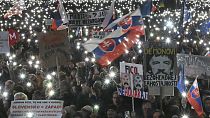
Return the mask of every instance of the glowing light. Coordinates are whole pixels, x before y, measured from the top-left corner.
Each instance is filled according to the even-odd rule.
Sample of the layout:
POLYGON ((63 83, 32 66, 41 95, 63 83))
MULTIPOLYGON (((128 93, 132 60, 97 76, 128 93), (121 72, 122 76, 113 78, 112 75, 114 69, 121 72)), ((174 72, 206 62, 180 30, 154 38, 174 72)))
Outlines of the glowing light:
POLYGON ((7 97, 8 96, 8 92, 3 92, 2 96, 3 94, 3 97, 7 97))
POLYGON ((167 21, 166 26, 169 28, 173 28, 173 26, 174 26, 172 21, 167 21))
POLYGON ((55 93, 55 91, 54 90, 50 90, 49 93, 49 95, 50 97, 54 95, 55 93))
POLYGON ((186 92, 182 92, 182 97, 186 97, 187 96, 186 92))
POLYGON ((33 61, 29 60, 31 61, 28 61, 28 64, 31 65, 33 64, 33 61))
POLYGON ((52 71, 54 72, 50 73, 54 76, 56 75, 56 72, 52 71))
POLYGON ((32 85, 31 82, 27 82, 26 86, 29 87, 33 86, 32 85))
POLYGON ((189 81, 187 80, 185 80, 185 85, 188 85, 189 83, 189 81))
POLYGON ((99 109, 99 105, 94 105, 94 110, 98 111, 99 109))
POLYGON ((48 83, 47 84, 47 88, 52 88, 53 84, 50 82, 48 83))
POLYGON ((87 58, 86 56, 85 61, 88 62, 89 60, 88 56, 87 58))
POLYGON ((105 79, 104 83, 107 84, 111 83, 110 82, 110 79, 105 79))
POLYGON ((95 62, 97 60, 95 58, 91 58, 91 62, 95 62))
POLYGON ((114 77, 116 76, 116 73, 112 71, 109 73, 109 77, 113 78, 114 77))
POLYGON ((35 56, 32 55, 31 58, 33 61, 35 58, 35 56))
POLYGON ((189 118, 189 116, 185 114, 180 118, 189 118))
POLYGON ((17 64, 17 62, 13 62, 13 66, 16 66, 17 64))
POLYGON ((53 79, 51 78, 53 77, 49 74, 47 74, 46 78, 49 80, 53 79))
POLYGON ((21 72, 20 77, 21 79, 25 79, 26 78, 26 74, 22 73, 21 72))
POLYGON ((166 38, 166 43, 170 43, 171 41, 171 39, 170 38, 166 38))

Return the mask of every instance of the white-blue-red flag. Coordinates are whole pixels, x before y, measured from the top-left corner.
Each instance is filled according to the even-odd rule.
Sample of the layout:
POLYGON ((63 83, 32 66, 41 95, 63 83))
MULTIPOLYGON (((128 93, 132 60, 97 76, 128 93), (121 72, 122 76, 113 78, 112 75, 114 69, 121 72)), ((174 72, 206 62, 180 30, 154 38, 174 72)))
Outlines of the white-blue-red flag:
POLYGON ((63 23, 64 24, 68 23, 68 19, 66 14, 65 9, 63 5, 62 0, 58 0, 59 4, 58 2, 58 8, 61 18, 61 19, 63 23))
POLYGON ((107 13, 103 22, 101 26, 104 28, 106 28, 110 23, 114 21, 116 16, 115 15, 115 10, 114 6, 115 4, 115 0, 113 0, 109 10, 108 9, 108 13, 107 13))
POLYGON ((136 43, 140 40, 139 39, 140 35, 144 35, 145 32, 144 31, 143 20, 141 14, 140 9, 138 9, 124 19, 119 23, 120 28, 119 28, 103 39, 101 43, 99 43, 97 47, 92 51, 95 55, 97 62, 102 66, 106 66, 108 65, 117 58, 124 53, 136 43))
POLYGON ((202 116, 204 113, 202 105, 202 103, 199 90, 197 79, 195 79, 195 82, 194 80, 193 84, 189 90, 187 94, 187 98, 189 103, 192 105, 196 112, 197 112, 198 116, 202 116))

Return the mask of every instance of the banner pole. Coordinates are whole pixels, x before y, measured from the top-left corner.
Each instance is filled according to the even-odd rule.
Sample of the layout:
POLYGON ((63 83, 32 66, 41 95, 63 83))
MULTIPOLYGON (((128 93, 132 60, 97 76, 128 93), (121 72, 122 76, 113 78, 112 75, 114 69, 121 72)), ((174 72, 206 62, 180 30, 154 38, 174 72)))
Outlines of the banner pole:
POLYGON ((56 65, 57 73, 58 85, 58 89, 60 86, 60 73, 59 72, 60 70, 58 60, 59 62, 58 57, 56 53, 56 65))
POLYGON ((135 112, 135 108, 134 95, 134 87, 133 83, 134 85, 133 80, 133 75, 129 76, 131 77, 131 85, 132 99, 132 111, 135 112))

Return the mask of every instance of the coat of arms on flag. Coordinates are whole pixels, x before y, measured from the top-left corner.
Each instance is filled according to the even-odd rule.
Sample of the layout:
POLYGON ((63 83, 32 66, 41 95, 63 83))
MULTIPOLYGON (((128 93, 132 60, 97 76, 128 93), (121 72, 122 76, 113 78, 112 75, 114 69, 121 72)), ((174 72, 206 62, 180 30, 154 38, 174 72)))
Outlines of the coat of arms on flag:
POLYGON ((109 38, 107 39, 105 39, 101 44, 100 42, 99 47, 102 51, 107 52, 111 52, 115 49, 116 45, 115 41, 113 39, 109 38))

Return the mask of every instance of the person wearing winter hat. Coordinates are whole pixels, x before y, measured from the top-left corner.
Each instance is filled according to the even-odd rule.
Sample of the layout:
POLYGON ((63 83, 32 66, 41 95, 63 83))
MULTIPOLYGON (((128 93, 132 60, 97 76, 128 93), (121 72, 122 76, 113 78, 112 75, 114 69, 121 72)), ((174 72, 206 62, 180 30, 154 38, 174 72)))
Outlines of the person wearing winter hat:
POLYGON ((28 99, 27 95, 21 92, 19 92, 14 95, 14 100, 28 100, 28 99))
POLYGON ((93 112, 93 108, 91 106, 87 105, 86 105, 81 109, 83 117, 86 118, 90 118, 90 117, 93 112))

